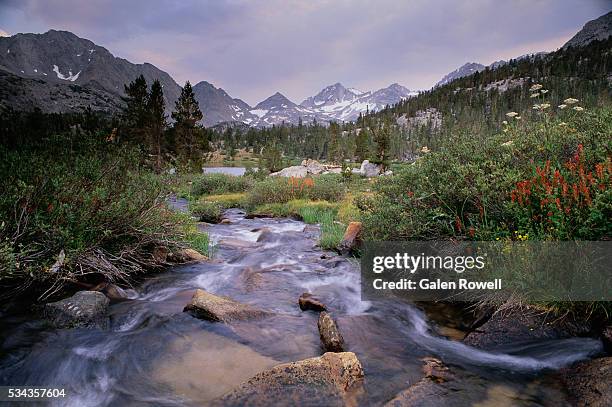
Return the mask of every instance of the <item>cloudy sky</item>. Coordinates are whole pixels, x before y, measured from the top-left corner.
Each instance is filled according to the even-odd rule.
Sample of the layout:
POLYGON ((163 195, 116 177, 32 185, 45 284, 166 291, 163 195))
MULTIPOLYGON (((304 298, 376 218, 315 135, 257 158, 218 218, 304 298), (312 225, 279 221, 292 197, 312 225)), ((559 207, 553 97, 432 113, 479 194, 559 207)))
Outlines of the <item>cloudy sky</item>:
POLYGON ((177 82, 206 80, 253 105, 278 90, 297 103, 328 85, 338 82, 364 90, 376 89, 397 82, 411 89, 428 89, 444 75, 466 62, 473 61, 486 64, 532 52, 553 50, 559 47, 588 21, 612 10, 609 0, 305 0, 87 0, 0 0, 0 33, 44 32, 51 28, 71 31, 109 49, 114 54, 134 62, 150 62, 171 74, 177 82))

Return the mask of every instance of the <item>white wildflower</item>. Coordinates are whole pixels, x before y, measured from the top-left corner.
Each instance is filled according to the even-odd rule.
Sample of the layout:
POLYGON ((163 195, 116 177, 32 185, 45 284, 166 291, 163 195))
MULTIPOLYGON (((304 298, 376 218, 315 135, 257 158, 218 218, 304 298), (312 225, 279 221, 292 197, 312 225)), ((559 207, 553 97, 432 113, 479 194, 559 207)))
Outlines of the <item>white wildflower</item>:
POLYGON ((539 110, 541 109, 541 105, 539 104, 534 104, 532 108, 534 110, 539 110))
POLYGON ((506 116, 510 118, 512 118, 518 116, 518 113, 513 111, 506 113, 506 116))
POLYGON ((503 125, 507 125, 509 123, 505 120, 503 121, 502 122, 503 125))
POLYGON ((533 91, 537 91, 543 88, 544 87, 540 84, 535 84, 530 87, 530 91, 535 92, 533 91))
POLYGON ((550 108, 551 105, 548 103, 544 103, 540 105, 541 110, 544 110, 550 108))
POLYGON ((530 96, 530 98, 537 98, 539 95, 539 93, 532 93, 530 96))
POLYGON ((568 98, 564 100, 564 103, 568 105, 571 105, 576 103, 580 100, 573 98, 568 98))
POLYGON ((516 116, 515 118, 516 120, 520 120, 523 118, 520 116, 516 116))
POLYGON ((542 94, 545 94, 549 92, 549 90, 543 89, 540 91, 542 94))
POLYGON ((513 145, 513 141, 511 140, 506 142, 500 145, 504 146, 511 146, 513 145))
POLYGON ((566 122, 562 122, 557 125, 560 127, 566 127, 567 125, 567 123, 566 122))
POLYGON ((426 154, 427 153, 431 152, 430 151, 430 150, 427 146, 423 146, 421 149, 421 152, 426 154))
POLYGON ((584 110, 584 108, 579 106, 576 106, 572 108, 575 109, 573 110, 580 112, 584 110))
POLYGON ((568 106, 566 104, 562 104, 558 106, 558 108, 563 110, 564 109, 568 106))

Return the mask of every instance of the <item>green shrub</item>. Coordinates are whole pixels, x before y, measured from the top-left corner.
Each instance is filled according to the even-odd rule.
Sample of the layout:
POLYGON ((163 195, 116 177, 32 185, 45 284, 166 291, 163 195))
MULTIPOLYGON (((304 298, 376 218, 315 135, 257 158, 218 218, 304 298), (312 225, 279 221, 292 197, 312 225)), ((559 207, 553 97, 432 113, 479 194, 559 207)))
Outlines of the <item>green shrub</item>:
POLYGON ((221 220, 222 212, 222 206, 217 202, 209 201, 202 199, 198 201, 191 203, 189 209, 192 214, 197 217, 203 222, 216 223, 221 220))
POLYGON ((534 177, 536 167, 542 168, 548 164, 552 168, 563 168, 576 153, 581 144, 584 148, 584 161, 587 171, 594 171, 595 164, 607 162, 611 155, 612 109, 604 108, 594 112, 531 122, 524 122, 507 127, 504 132, 487 137, 476 137, 471 134, 457 134, 443 145, 438 152, 427 154, 412 165, 400 169, 391 177, 380 178, 374 187, 376 194, 359 198, 356 202, 361 211, 367 238, 376 240, 427 239, 445 238, 455 236, 471 239, 490 240, 509 238, 514 239, 516 235, 525 235, 527 227, 533 238, 548 239, 563 238, 601 239, 610 233, 602 219, 610 219, 610 193, 604 191, 599 198, 593 200, 592 211, 583 214, 585 228, 571 228, 562 234, 549 230, 547 219, 538 227, 524 220, 532 215, 527 208, 518 208, 511 202, 511 194, 520 182, 534 177))
POLYGON ((227 175, 228 174, 214 173, 210 174, 204 174, 200 175, 193 180, 191 191, 191 195, 195 197, 211 194, 218 194, 244 192, 252 185, 252 179, 248 177, 227 175))
POLYGON ((163 179, 142 167, 139 152, 133 149, 104 142, 89 134, 55 136, 9 150, 0 146, 0 174, 4 188, 0 200, 0 285, 24 284, 44 289, 52 287, 45 295, 58 291, 64 283, 72 281, 128 280, 136 273, 158 266, 149 254, 156 245, 173 246, 182 226, 174 222, 172 213, 166 208, 163 192, 165 188, 163 179))
POLYGON ((336 202, 342 200, 346 192, 346 187, 342 184, 340 176, 321 176, 314 178, 293 178, 275 177, 266 179, 255 184, 248 192, 245 202, 248 208, 251 209, 264 204, 275 203, 285 203, 292 200, 307 199, 316 201, 321 200, 336 202))

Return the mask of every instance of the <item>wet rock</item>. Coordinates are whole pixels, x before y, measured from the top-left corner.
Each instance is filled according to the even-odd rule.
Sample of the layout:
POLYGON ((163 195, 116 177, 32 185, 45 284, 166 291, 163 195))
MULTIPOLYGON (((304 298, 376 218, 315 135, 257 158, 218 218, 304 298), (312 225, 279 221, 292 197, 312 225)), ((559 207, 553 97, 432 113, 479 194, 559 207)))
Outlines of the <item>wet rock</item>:
POLYGON ((560 373, 568 393, 571 402, 576 406, 601 407, 612 405, 612 357, 605 357, 583 362, 582 362, 570 368, 565 369, 560 373))
POLYGON ((560 320, 557 316, 532 307, 517 307, 509 310, 499 311, 477 329, 466 336, 464 343, 478 348, 489 349, 517 342, 546 339, 558 339, 576 336, 584 336, 590 333, 591 328, 588 323, 579 321, 560 320))
POLYGON ((45 304, 43 311, 44 316, 55 328, 74 328, 81 327, 107 329, 109 325, 108 308, 110 301, 105 295, 100 292, 94 291, 79 291, 71 297, 55 302, 45 304))
POLYGON ((338 247, 339 251, 343 254, 347 254, 359 246, 360 242, 360 237, 362 230, 362 222, 350 222, 346 230, 342 240, 338 247))
POLYGON ((251 292, 256 289, 260 288, 264 281, 263 277, 261 272, 256 271, 251 267, 246 267, 241 274, 241 279, 244 286, 244 291, 251 292))
POLYGON ((357 399, 362 392, 363 378, 364 374, 362 366, 354 353, 349 352, 341 353, 326 353, 322 356, 279 365, 256 375, 232 391, 214 402, 212 406, 295 406, 299 405, 318 406, 337 406, 358 405, 357 399))
POLYGON ((440 384, 442 383, 453 380, 454 376, 444 364, 439 359, 433 358, 424 358, 423 372, 425 376, 419 381, 409 387, 398 394, 391 400, 384 405, 384 407, 393 407, 436 406, 448 404, 449 399, 447 395, 448 390, 440 384))
POLYGON ((260 318, 269 314, 264 311, 235 301, 229 298, 215 295, 207 292, 201 289, 197 289, 190 302, 184 309, 185 312, 188 312, 198 318, 216 322, 227 322, 260 318))
POLYGON ((332 316, 327 312, 324 311, 319 314, 318 327, 322 344, 325 350, 329 352, 343 352, 344 348, 344 340, 332 316))
POLYGON ((124 301, 129 299, 127 293, 123 289, 119 287, 114 284, 107 282, 102 282, 90 290, 100 292, 106 296, 109 300, 113 302, 117 302, 124 301))
POLYGON ((221 224, 231 224, 231 220, 226 218, 224 218, 218 223, 221 224))
POLYGON ((191 248, 187 248, 175 252, 169 253, 167 257, 167 261, 175 263, 187 263, 192 262, 207 261, 208 257, 191 248))
POLYGON ((229 247, 235 249, 246 249, 255 248, 261 245, 255 242, 238 239, 232 238, 225 238, 219 242, 218 246, 224 246, 229 247))
POLYGON ((261 243, 262 242, 272 242, 277 240, 278 236, 268 228, 262 228, 260 234, 257 239, 257 242, 261 243))
POLYGON ((298 300, 299 306, 302 311, 310 310, 319 312, 326 311, 326 306, 319 300, 313 296, 309 293, 303 293, 298 300))

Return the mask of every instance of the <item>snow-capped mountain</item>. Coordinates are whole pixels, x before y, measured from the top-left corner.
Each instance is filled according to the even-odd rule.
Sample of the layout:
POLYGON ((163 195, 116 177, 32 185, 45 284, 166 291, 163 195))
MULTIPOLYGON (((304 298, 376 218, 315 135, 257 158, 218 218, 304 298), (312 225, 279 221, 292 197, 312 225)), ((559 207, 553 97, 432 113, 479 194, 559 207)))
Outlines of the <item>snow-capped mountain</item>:
POLYGON ((331 121, 348 121, 355 120, 362 113, 380 110, 387 105, 395 104, 404 99, 419 94, 397 84, 393 84, 388 87, 372 92, 365 92, 352 88, 346 88, 340 83, 336 83, 325 88, 314 96, 308 97, 299 105, 295 104, 278 92, 256 106, 250 113, 258 117, 254 121, 242 120, 250 125, 261 127, 286 123, 297 124, 301 118, 303 123, 308 123, 314 120, 323 123, 331 121))
POLYGON ((287 123, 297 124, 300 119, 305 123, 318 119, 317 115, 310 109, 297 105, 277 91, 276 93, 256 105, 250 112, 254 117, 252 120, 248 119, 243 120, 243 122, 252 126, 263 127, 287 123))
POLYGON ((442 86, 451 82, 456 79, 471 75, 476 72, 484 70, 486 66, 479 63, 472 62, 468 62, 462 66, 446 75, 434 86, 437 87, 442 86))
POLYGON ((225 122, 248 122, 258 118, 250 113, 251 107, 245 102, 237 98, 233 98, 225 92, 222 88, 218 88, 206 81, 202 81, 193 86, 193 90, 201 110, 205 114, 202 122, 204 126, 208 127, 225 122))

